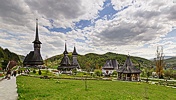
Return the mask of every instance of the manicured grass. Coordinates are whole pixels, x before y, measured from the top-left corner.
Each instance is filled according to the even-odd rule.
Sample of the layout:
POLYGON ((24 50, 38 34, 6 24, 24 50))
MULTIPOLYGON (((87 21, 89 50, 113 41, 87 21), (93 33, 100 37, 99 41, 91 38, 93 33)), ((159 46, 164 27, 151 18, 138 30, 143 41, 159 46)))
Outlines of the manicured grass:
POLYGON ((87 84, 88 88, 89 89, 85 90, 85 81, 83 80, 65 80, 47 79, 43 79, 26 76, 18 76, 17 79, 17 83, 19 98, 19 100, 143 100, 147 99, 154 100, 176 100, 176 89, 171 88, 163 86, 155 85, 151 85, 144 83, 135 82, 131 82, 113 81, 87 80, 87 84))

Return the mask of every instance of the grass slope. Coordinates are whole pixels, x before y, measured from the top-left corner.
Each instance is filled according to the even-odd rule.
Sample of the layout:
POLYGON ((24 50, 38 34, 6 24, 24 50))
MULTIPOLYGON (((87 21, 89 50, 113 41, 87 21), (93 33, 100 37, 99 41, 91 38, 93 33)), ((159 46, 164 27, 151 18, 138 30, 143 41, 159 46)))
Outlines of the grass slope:
POLYGON ((18 76, 17 79, 17 85, 19 97, 19 100, 118 100, 141 100, 145 99, 158 100, 176 100, 176 98, 175 89, 162 86, 152 85, 151 85, 144 83, 131 82, 111 81, 102 81, 88 80, 87 82, 88 86, 88 90, 85 90, 85 81, 83 80, 61 80, 45 79, 41 79, 32 77, 24 76, 18 76))

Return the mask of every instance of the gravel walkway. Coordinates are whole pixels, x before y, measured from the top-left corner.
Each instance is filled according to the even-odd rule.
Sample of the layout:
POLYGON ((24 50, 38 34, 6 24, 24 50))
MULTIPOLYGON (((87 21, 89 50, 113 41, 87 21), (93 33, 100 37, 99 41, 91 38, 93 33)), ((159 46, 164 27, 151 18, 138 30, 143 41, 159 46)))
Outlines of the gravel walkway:
POLYGON ((0 82, 0 100, 17 100, 18 96, 17 92, 16 77, 12 77, 12 75, 10 80, 5 79, 1 81, 0 82))

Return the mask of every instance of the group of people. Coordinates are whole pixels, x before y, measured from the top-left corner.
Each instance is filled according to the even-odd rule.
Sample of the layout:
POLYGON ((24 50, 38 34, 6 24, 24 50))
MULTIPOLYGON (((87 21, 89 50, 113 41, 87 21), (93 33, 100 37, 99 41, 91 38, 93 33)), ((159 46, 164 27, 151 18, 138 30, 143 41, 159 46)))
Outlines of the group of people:
MULTIPOLYGON (((13 70, 13 72, 10 68, 9 70, 7 70, 6 74, 5 79, 8 79, 9 80, 11 76, 17 77, 15 76, 18 74, 23 74, 21 73, 28 74, 30 73, 30 70, 29 69, 23 70, 25 71, 20 70, 16 71, 18 70, 13 70)), ((5 72, 4 71, 4 73, 5 73, 5 72)))
POLYGON ((17 72, 15 71, 17 70, 15 70, 11 72, 11 70, 8 70, 6 74, 5 78, 9 80, 11 76, 17 77, 16 76, 17 72))

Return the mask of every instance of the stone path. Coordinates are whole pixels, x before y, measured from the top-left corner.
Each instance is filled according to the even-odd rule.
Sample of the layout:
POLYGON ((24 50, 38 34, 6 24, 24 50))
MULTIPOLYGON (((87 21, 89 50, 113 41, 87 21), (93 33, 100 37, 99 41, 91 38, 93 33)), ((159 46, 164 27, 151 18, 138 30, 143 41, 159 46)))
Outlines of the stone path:
POLYGON ((18 96, 17 92, 16 77, 12 77, 12 75, 10 80, 5 79, 1 81, 0 82, 0 100, 17 100, 18 96))

